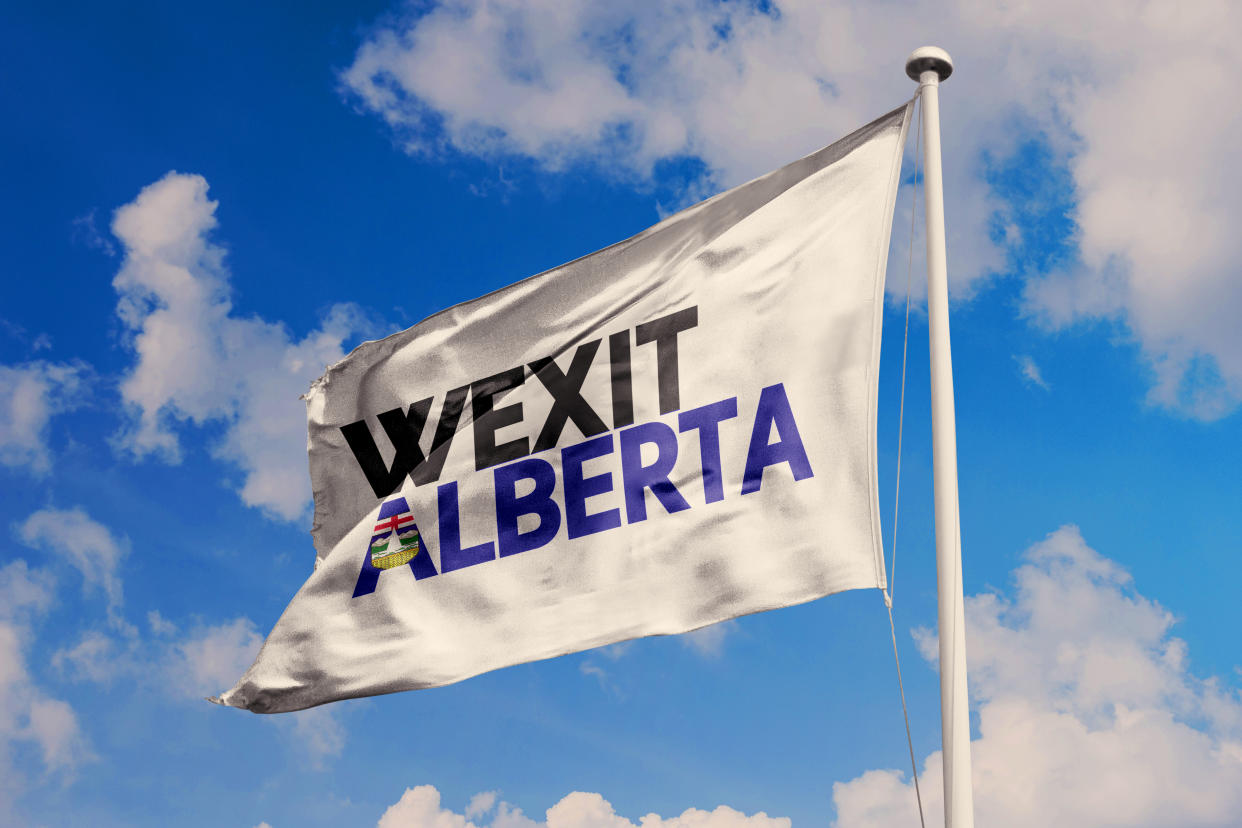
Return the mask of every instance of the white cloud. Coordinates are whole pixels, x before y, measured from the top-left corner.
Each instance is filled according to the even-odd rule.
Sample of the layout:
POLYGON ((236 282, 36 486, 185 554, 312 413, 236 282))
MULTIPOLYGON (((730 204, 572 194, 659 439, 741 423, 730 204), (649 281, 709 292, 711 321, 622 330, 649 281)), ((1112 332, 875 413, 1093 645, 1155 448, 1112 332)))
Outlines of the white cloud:
POLYGON ((422 785, 405 791, 401 798, 386 810, 377 823, 377 828, 461 828, 474 827, 474 823, 468 822, 465 817, 440 808, 440 795, 437 789, 429 785, 422 785))
POLYGON ((598 648, 592 651, 593 654, 601 655, 611 661, 617 661, 626 656, 633 648, 638 639, 631 639, 598 648))
MULTIPOLYGON (((619 661, 630 653, 636 641, 632 639, 592 650, 589 657, 580 662, 578 668, 580 674, 594 679, 605 693, 621 700, 626 699, 626 694, 609 669, 605 669, 595 658, 601 656, 612 662, 619 661)), ((675 636, 683 646, 705 659, 713 660, 722 657, 726 640, 739 629, 734 621, 724 621, 675 636)))
POLYGON ((99 232, 96 221, 96 210, 92 209, 83 215, 73 219, 71 236, 74 241, 92 249, 98 250, 109 256, 116 256, 115 246, 99 232))
POLYGON ((38 686, 27 665, 27 656, 33 634, 32 624, 51 607, 54 598, 51 577, 44 572, 31 571, 24 560, 18 559, 0 568, 0 822, 10 819, 14 803, 33 780, 29 763, 15 761, 15 753, 21 743, 29 743, 37 748, 46 771, 71 771, 77 764, 91 757, 72 708, 62 701, 50 697, 38 686))
POLYGON ((66 702, 48 698, 36 698, 30 702, 25 733, 41 747, 44 764, 51 770, 74 766, 80 758, 81 738, 75 713, 66 702))
POLYGON ((1050 390, 1050 386, 1043 376, 1038 364, 1034 360, 1030 355, 1015 355, 1014 358, 1018 365, 1020 373, 1024 380, 1029 384, 1046 391, 1050 390))
POLYGON ((97 630, 86 631, 76 645, 58 650, 52 655, 51 663, 54 668, 76 679, 89 681, 99 684, 107 684, 133 667, 131 655, 121 649, 113 638, 97 630))
MULTIPOLYGON (((229 622, 201 627, 169 644, 163 667, 172 685, 179 688, 186 698, 197 700, 216 695, 223 689, 232 686, 254 661, 264 641, 251 619, 239 617, 229 622)), ((273 722, 284 729, 296 742, 300 753, 313 767, 322 768, 325 760, 340 755, 346 740, 346 730, 337 717, 337 712, 324 706, 272 718, 273 722)))
POLYGON ((579 671, 581 675, 592 677, 598 682, 601 690, 614 695, 619 698, 623 695, 612 681, 607 671, 590 660, 584 660, 579 665, 579 671))
MULTIPOLYGON (((154 611, 148 614, 152 635, 143 638, 135 627, 125 626, 118 635, 88 628, 74 645, 57 650, 50 658, 51 666, 70 679, 106 685, 122 677, 165 697, 172 695, 198 707, 204 699, 233 684, 253 662, 264 640, 251 620, 243 616, 224 623, 194 626, 184 635, 172 636, 179 628, 154 611)), ((341 754, 348 734, 332 708, 320 707, 266 719, 271 725, 279 728, 294 744, 295 752, 317 770, 323 768, 326 760, 341 754)), ((0 591, 4 583, 4 571, 0 569, 0 591)))
POLYGON ((722 654, 726 638, 737 631, 737 624, 732 621, 725 621, 697 629, 679 636, 679 640, 687 647, 703 657, 711 659, 719 658, 722 654))
MULTIPOLYGON (((658 4, 601 4, 578 0, 476 2, 457 0, 372 34, 341 78, 356 100, 391 124, 413 152, 444 145, 488 158, 522 154, 553 170, 588 162, 611 174, 649 179, 660 161, 695 156, 707 164, 706 181, 691 182, 690 189, 698 196, 741 182, 812 151, 903 102, 915 91, 901 67, 910 48, 943 25, 924 25, 944 14, 941 4, 920 14, 894 14, 893 9, 805 0, 775 4, 779 11, 767 15, 750 5, 687 0, 658 4)), ((953 196, 951 231, 955 286, 963 289, 1004 264, 998 247, 988 238, 987 223, 999 205, 962 155, 946 155, 947 191, 953 196)), ((992 137, 1001 147, 1011 144, 1010 132, 981 122, 970 124, 945 117, 946 145, 965 140, 973 150, 992 137)), ((967 99, 966 116, 989 112, 990 100, 967 99)))
MULTIPOLYGON (((22 742, 36 747, 45 772, 71 773, 79 764, 94 758, 71 705, 48 695, 38 684, 27 663, 27 652, 35 651, 41 663, 50 659, 34 645, 39 628, 55 603, 55 580, 50 570, 31 569, 25 560, 17 559, 0 568, 0 822, 12 821, 15 804, 27 786, 38 781, 30 762, 17 756, 22 742)), ((128 635, 134 631, 121 617, 122 585, 116 570, 129 545, 78 508, 65 510, 47 509, 32 513, 16 530, 21 542, 41 552, 41 559, 54 559, 71 564, 82 576, 84 591, 97 587, 106 595, 108 620, 113 629, 128 635)), ((114 674, 119 660, 111 639, 102 633, 88 631, 78 646, 52 654, 51 667, 101 679, 114 674)), ((79 627, 90 623, 84 611, 74 617, 79 627)))
MULTIPOLYGON (((114 633, 86 628, 75 644, 55 651, 49 660, 51 666, 69 679, 107 685, 122 677, 165 698, 172 695, 196 706, 233 683, 251 666, 264 640, 250 619, 241 617, 223 623, 192 625, 185 634, 177 635, 178 627, 154 610, 147 615, 152 634, 145 637, 133 625, 113 623, 114 633)), ((336 715, 339 711, 321 707, 267 719, 272 725, 281 729, 295 745, 296 753, 316 768, 323 768, 325 760, 340 755, 348 734, 336 715)), ((43 609, 49 597, 38 574, 28 574, 22 561, 20 568, 0 569, 0 594, 26 595, 25 606, 43 609)), ((80 626, 86 627, 90 619, 79 618, 80 626)))
POLYGON ((121 559, 127 554, 129 546, 128 539, 116 539, 107 528, 93 519, 80 507, 69 509, 46 509, 33 513, 19 528, 19 537, 24 544, 34 549, 54 554, 73 565, 81 574, 85 587, 100 587, 107 596, 109 615, 114 624, 123 624, 119 612, 123 599, 121 581, 117 572, 121 559))
POLYGON ((170 636, 177 632, 177 626, 170 621, 164 618, 162 614, 157 610, 150 610, 147 615, 148 624, 152 633, 158 636, 170 636))
POLYGON ((572 792, 546 811, 546 821, 538 822, 524 815, 522 811, 503 801, 496 803, 496 794, 492 792, 475 795, 463 815, 442 807, 440 792, 432 785, 423 785, 406 790, 398 802, 391 806, 380 819, 376 828, 790 828, 792 822, 787 818, 772 818, 761 812, 749 816, 723 805, 711 811, 690 808, 678 816, 665 818, 653 813, 641 817, 638 823, 616 814, 613 806, 598 793, 572 792), (470 820, 486 816, 494 806, 496 810, 490 820, 475 822, 470 820), (476 807, 485 802, 486 808, 476 807))
MULTIPOLYGON (((251 620, 242 618, 216 625, 201 625, 180 637, 171 637, 179 628, 155 611, 147 613, 153 637, 146 639, 120 616, 122 585, 117 570, 129 542, 116 539, 108 529, 76 509, 37 511, 18 527, 19 538, 32 548, 64 550, 64 557, 83 574, 84 587, 99 586, 108 596, 107 615, 111 632, 91 628, 90 614, 79 612, 74 622, 83 631, 76 644, 54 651, 47 660, 52 668, 74 680, 106 685, 124 675, 165 695, 170 686, 194 704, 230 685, 251 665, 263 641, 251 620)), ((47 770, 70 770, 91 756, 71 706, 40 691, 26 666, 25 653, 40 621, 54 604, 54 583, 50 572, 32 569, 21 559, 0 568, 0 823, 20 795, 24 775, 11 768, 13 745, 24 740, 38 746, 47 770)), ((297 744, 297 752, 316 767, 342 751, 347 733, 332 711, 319 708, 273 719, 297 744)))
POLYGON ((51 469, 51 452, 48 446, 48 425, 53 415, 74 409, 81 405, 87 392, 89 370, 82 363, 52 363, 44 361, 34 361, 18 365, 0 365, 0 465, 12 467, 27 467, 35 473, 44 474, 51 469))
POLYGON ((466 818, 471 819, 485 815, 495 807, 498 800, 498 791, 487 791, 478 793, 472 797, 466 808, 465 813, 466 818))
MULTIPOLYGON (((833 0, 784 0, 765 13, 752 4, 686 0, 657 4, 601 4, 577 0, 450 0, 377 27, 341 78, 355 102, 384 119, 413 153, 444 147, 485 157, 526 156, 552 171, 579 162, 638 178, 652 177, 660 160, 691 156, 704 160, 713 186, 733 185, 841 136, 914 91, 902 74, 902 59, 914 46, 935 41, 954 52, 958 70, 942 95, 951 280, 959 296, 1006 265, 1006 254, 1028 263, 1046 230, 1028 215, 1033 206, 1074 221, 1072 266, 1019 264, 1030 314, 1054 329, 1082 320, 1118 318, 1129 327, 1156 369, 1151 401, 1206 418, 1227 413, 1242 399, 1242 329, 1232 318, 1242 301, 1242 236, 1231 230, 1242 216, 1242 171, 1234 146, 1242 109, 1231 105, 1242 5, 1223 2, 1133 5, 1122 0, 994 4, 975 0, 865 4, 833 0), (1073 204, 1042 203, 1026 192, 1008 198, 989 174, 1027 140, 1043 143, 1054 171, 1065 173, 1073 204)), ((1048 168, 1017 161, 1011 176, 1036 185, 1048 168)))
MULTIPOLYGON (((1175 619, 1167 610, 1133 590, 1128 573, 1087 546, 1075 527, 1064 527, 1027 551, 1027 562, 1015 572, 1015 597, 986 594, 967 599, 967 615, 971 689, 979 714, 979 738, 972 743, 976 812, 979 825, 1092 827, 1125 825, 1143 828, 1235 825, 1242 806, 1242 699, 1218 680, 1200 680, 1189 672, 1186 644, 1169 633, 1175 619)), ((899 771, 875 770, 833 787, 839 828, 875 828, 908 825, 917 818, 912 787, 899 771)), ((941 754, 936 751, 926 761, 920 784, 931 825, 941 825, 941 754)), ((925 630, 917 636, 925 658, 936 658, 935 636, 925 630)))
POLYGON ((227 623, 203 627, 186 636, 173 645, 170 671, 185 694, 192 697, 201 698, 218 693, 222 687, 230 687, 252 664, 263 642, 252 621, 243 617, 227 623))
POLYGON ((0 620, 16 620, 25 618, 32 614, 41 614, 50 607, 53 597, 53 581, 49 573, 39 570, 30 570, 25 560, 17 559, 0 568, 0 595, 4 599, 0 604, 0 620))
POLYGON ((323 769, 326 759, 339 756, 345 744, 347 734, 343 725, 338 719, 334 710, 325 706, 281 715, 277 721, 291 727, 293 736, 298 742, 303 752, 310 760, 314 767, 323 769))
POLYGON ((310 496, 305 454, 305 411, 298 398, 329 364, 343 357, 342 343, 358 326, 360 314, 352 305, 334 305, 318 329, 296 341, 283 325, 233 313, 224 248, 208 239, 216 224, 216 203, 207 197, 207 182, 200 176, 170 172, 117 211, 111 228, 124 249, 124 263, 113 282, 119 296, 117 313, 130 332, 137 363, 120 386, 123 398, 136 416, 132 427, 120 442, 137 456, 155 454, 173 463, 180 460, 180 444, 174 425, 180 421, 225 423, 225 433, 214 454, 237 465, 245 475, 240 494, 244 502, 290 521, 303 515, 310 496))

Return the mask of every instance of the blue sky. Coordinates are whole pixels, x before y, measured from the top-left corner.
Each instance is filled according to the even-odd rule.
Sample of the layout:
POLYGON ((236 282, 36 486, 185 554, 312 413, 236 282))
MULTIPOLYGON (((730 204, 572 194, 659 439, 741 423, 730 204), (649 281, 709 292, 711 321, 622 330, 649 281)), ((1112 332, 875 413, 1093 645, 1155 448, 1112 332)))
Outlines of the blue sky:
MULTIPOLYGON (((913 801, 887 626, 879 595, 855 592, 710 628, 502 670, 446 688, 342 703, 299 714, 260 718, 205 704, 241 672, 312 565, 301 390, 352 345, 634 234, 670 211, 825 145, 909 97, 903 56, 926 41, 947 47, 959 68, 942 90, 964 556, 981 825, 1234 825, 1242 798, 1242 710, 1236 591, 1242 383, 1239 178, 1232 83, 1238 10, 1206 3, 1173 15, 1161 4, 1052 4, 999 11, 970 4, 674 3, 635 12, 579 2, 459 3, 169 6, 13 3, 1 10, 0 241, 5 276, 0 289, 0 822, 42 825, 380 825, 577 828, 643 826, 912 825, 913 801), (188 233, 200 247, 183 277, 161 290, 129 262, 161 233, 188 233)), ((936 622, 925 327, 917 239, 895 608, 924 795, 938 803, 938 693, 925 630, 936 622)), ((899 194, 885 323, 879 444, 881 503, 892 505, 910 190, 899 194)))

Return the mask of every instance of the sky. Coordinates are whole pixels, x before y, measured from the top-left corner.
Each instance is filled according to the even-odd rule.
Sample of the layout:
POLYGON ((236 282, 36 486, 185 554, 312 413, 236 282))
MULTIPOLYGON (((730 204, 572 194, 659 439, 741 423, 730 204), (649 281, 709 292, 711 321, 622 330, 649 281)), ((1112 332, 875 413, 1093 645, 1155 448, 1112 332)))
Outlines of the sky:
MULTIPOLYGON (((714 1, 600 5, 579 0, 57 5, 16 0, 0 12, 0 447, 0 823, 19 825, 369 825, 426 828, 737 828, 909 826, 918 823, 886 615, 879 594, 859 590, 706 628, 499 670, 449 687, 339 703, 300 713, 259 717, 204 702, 237 679, 313 565, 302 392, 348 350, 460 302, 624 239, 674 211, 828 144, 911 97, 904 56, 924 43, 946 47, 957 67, 941 91, 976 810, 981 826, 1229 826, 1242 814, 1242 659, 1237 641, 1242 441, 1242 234, 1235 81, 1242 8, 1230 3, 714 1)), ((912 136, 895 218, 884 323, 878 456, 889 560, 906 299, 911 302, 894 609, 927 825, 941 825, 927 336, 912 136)))

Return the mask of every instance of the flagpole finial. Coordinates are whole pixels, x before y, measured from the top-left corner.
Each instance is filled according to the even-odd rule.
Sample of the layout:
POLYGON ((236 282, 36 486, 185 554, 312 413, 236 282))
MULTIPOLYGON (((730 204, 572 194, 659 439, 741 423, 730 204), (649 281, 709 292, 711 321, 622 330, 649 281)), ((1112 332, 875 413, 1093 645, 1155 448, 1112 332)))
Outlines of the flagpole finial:
POLYGON ((923 72, 931 70, 936 72, 941 83, 950 76, 953 70, 953 64, 950 55, 943 49, 932 46, 924 46, 913 51, 906 60, 906 73, 912 80, 919 81, 923 72))

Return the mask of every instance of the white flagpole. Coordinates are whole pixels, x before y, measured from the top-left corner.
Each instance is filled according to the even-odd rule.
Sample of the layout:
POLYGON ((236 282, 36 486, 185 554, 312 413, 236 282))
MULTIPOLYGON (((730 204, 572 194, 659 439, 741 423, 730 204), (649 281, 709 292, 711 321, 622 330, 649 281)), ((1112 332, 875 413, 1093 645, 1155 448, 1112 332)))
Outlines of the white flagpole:
POLYGON ((938 589, 938 609, 945 822, 946 828, 974 828, 973 812, 963 590, 958 500, 954 394, 952 380, 938 98, 938 84, 952 73, 952 63, 947 51, 934 47, 921 47, 907 58, 906 73, 921 85, 924 146, 924 198, 925 202, 933 442, 934 496, 938 589))

